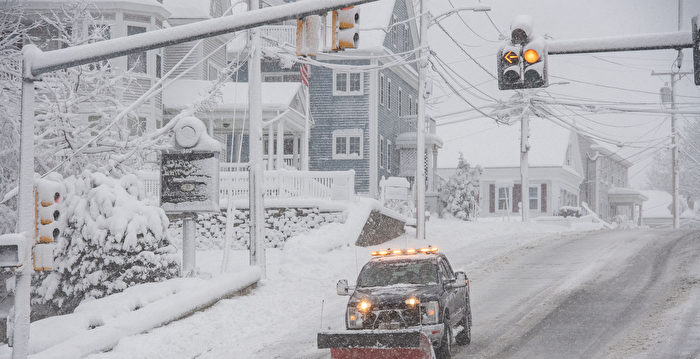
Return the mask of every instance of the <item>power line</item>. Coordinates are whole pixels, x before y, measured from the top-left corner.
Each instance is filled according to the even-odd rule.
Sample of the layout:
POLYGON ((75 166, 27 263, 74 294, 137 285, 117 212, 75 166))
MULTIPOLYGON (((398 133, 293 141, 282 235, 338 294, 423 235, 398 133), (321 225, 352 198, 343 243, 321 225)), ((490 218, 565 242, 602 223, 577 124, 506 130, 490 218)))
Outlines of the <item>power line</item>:
MULTIPOLYGON (((605 88, 615 89, 625 91, 640 93, 649 94, 657 96, 660 94, 658 92, 654 92, 634 89, 626 88, 615 86, 596 83, 564 77, 560 76, 550 75, 551 77, 565 80, 585 84, 605 88)), ((700 96, 675 95, 678 97, 693 98, 700 99, 700 96)))
MULTIPOLYGON (((495 43, 500 41, 497 40, 491 40, 486 38, 482 36, 478 33, 469 25, 467 23, 464 19, 460 13, 457 14, 462 23, 473 33, 478 37, 485 41, 495 43)), ((452 0, 448 0, 448 1, 450 5, 453 9, 456 9, 453 3, 452 4, 452 0)))
POLYGON ((494 75, 487 69, 475 58, 467 51, 462 46, 444 27, 440 22, 436 22, 436 23, 441 30, 459 47, 461 51, 465 54, 476 64, 484 71, 490 76, 494 78, 494 80, 498 78, 494 75))
MULTIPOLYGON (((470 86, 469 88, 472 88, 487 97, 489 99, 480 98, 483 100, 488 101, 490 99, 494 101, 499 101, 489 94, 483 91, 471 83, 467 80, 450 66, 446 64, 440 57, 438 57, 436 53, 431 51, 433 58, 437 60, 439 66, 453 73, 459 78, 470 86)), ((468 88, 462 86, 462 89, 468 92, 468 88)), ((470 92, 470 93, 476 97, 480 97, 476 95, 470 92)))

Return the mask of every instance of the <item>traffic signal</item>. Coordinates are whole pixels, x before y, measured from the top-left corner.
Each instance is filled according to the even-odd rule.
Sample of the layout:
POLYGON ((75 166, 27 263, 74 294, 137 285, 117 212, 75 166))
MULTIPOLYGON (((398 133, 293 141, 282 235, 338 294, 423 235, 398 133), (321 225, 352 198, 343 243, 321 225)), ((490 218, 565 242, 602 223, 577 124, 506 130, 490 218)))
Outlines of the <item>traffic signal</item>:
POLYGON ((547 49, 545 40, 541 37, 536 37, 532 36, 532 28, 531 19, 527 16, 521 16, 515 18, 511 26, 511 39, 504 44, 500 49, 497 55, 498 82, 500 90, 505 90, 529 88, 538 88, 548 86, 547 63, 547 49))
POLYGON ((315 56, 319 48, 321 28, 321 18, 317 15, 311 15, 297 21, 296 38, 296 52, 297 56, 315 56))
POLYGON ((697 15, 692 18, 692 24, 691 31, 692 29, 693 47, 693 53, 694 75, 694 80, 695 84, 700 86, 700 15, 697 15))
POLYGON ((359 44, 359 31, 360 9, 352 6, 332 11, 332 51, 339 51, 348 48, 358 48, 359 44))
POLYGON ((45 179, 41 179, 36 182, 35 197, 35 244, 33 250, 33 259, 34 269, 40 271, 51 270, 53 266, 53 256, 54 242, 57 241, 61 233, 62 225, 62 214, 61 210, 62 194, 62 186, 60 182, 45 179))

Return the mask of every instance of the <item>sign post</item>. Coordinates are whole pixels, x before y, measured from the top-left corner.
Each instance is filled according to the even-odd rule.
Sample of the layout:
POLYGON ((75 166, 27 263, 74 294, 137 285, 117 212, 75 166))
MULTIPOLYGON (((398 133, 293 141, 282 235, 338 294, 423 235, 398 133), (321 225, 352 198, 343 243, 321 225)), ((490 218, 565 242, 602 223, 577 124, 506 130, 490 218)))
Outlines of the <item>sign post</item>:
POLYGON ((173 149, 164 151, 161 155, 161 206, 166 213, 182 215, 183 221, 183 255, 181 277, 194 276, 196 272, 195 220, 197 213, 206 212, 219 212, 219 158, 218 154, 221 148, 221 144, 209 136, 206 131, 206 127, 202 121, 194 117, 186 117, 179 120, 173 129, 175 142, 173 149))

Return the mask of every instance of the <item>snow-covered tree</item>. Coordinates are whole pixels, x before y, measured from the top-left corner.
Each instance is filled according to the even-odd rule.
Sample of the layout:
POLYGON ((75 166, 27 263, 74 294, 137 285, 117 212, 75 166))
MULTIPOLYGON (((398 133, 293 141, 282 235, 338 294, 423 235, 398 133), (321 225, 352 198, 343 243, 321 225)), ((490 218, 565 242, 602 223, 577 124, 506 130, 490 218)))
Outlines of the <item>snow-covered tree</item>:
POLYGON ((3 200, 18 184, 19 150, 19 127, 21 74, 20 70, 21 58, 21 42, 27 35, 29 27, 21 23, 23 12, 19 1, 4 1, 0 10, 0 70, 0 130, 2 134, 0 138, 0 233, 14 232, 16 221, 16 198, 10 198, 3 200))
POLYGON ((54 270, 37 276, 33 288, 35 303, 48 304, 54 313, 70 313, 82 300, 103 297, 123 290, 136 284, 161 281, 178 276, 179 270, 178 255, 168 236, 168 220, 161 208, 146 204, 142 197, 144 192, 142 183, 132 174, 115 179, 100 173, 86 171, 63 181, 66 186, 63 205, 65 228, 56 244, 54 270))
POLYGON ((478 217, 479 213, 479 178, 482 172, 481 166, 472 167, 464 158, 460 152, 456 173, 443 184, 440 189, 440 199, 446 210, 457 218, 464 220, 472 220, 478 217))
MULTIPOLYGON (((122 120, 110 126, 116 115, 125 109, 128 104, 122 104, 121 95, 135 79, 130 72, 112 68, 109 61, 73 67, 45 75, 37 84, 36 140, 36 162, 38 172, 45 173, 62 161, 68 161, 56 171, 65 175, 77 174, 89 164, 98 163, 101 169, 111 170, 121 165, 126 154, 130 154, 137 143, 141 142, 141 133, 134 132, 139 115, 132 111, 122 120), (110 128, 104 135, 97 137, 98 133, 104 128, 110 128), (77 151, 90 141, 90 145, 81 151, 77 151)), ((36 44, 46 50, 74 46, 111 38, 110 28, 93 15, 95 8, 89 1, 81 0, 64 5, 60 11, 38 17, 42 25, 32 31, 36 44)), ((131 161, 138 163, 139 156, 129 156, 131 161)))
MULTIPOLYGON (((700 199, 700 119, 695 119, 686 122, 680 131, 679 161, 680 183, 679 193, 686 199, 688 207, 693 207, 693 202, 700 199)), ((654 158, 651 169, 648 173, 648 181, 650 188, 672 192, 672 175, 671 150, 658 151, 654 158)), ((681 211, 682 209, 687 206, 681 206, 681 211)))

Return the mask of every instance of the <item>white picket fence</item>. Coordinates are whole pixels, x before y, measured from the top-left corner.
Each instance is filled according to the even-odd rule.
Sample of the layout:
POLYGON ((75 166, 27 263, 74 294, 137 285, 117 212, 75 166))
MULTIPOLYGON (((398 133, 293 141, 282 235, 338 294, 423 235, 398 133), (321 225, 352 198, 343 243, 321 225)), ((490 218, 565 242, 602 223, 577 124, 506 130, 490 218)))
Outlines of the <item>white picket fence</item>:
MULTIPOLYGON (((316 199, 349 200, 355 195, 354 180, 355 172, 351 170, 347 171, 308 171, 286 170, 264 171, 264 198, 271 199, 305 198, 316 199)), ((220 179, 219 191, 221 198, 229 198, 229 194, 234 199, 247 199, 249 187, 248 183, 249 175, 248 171, 239 170, 235 171, 228 171, 224 170, 219 173, 220 179)), ((160 199, 160 177, 158 172, 140 172, 139 177, 144 181, 146 196, 160 199)))

